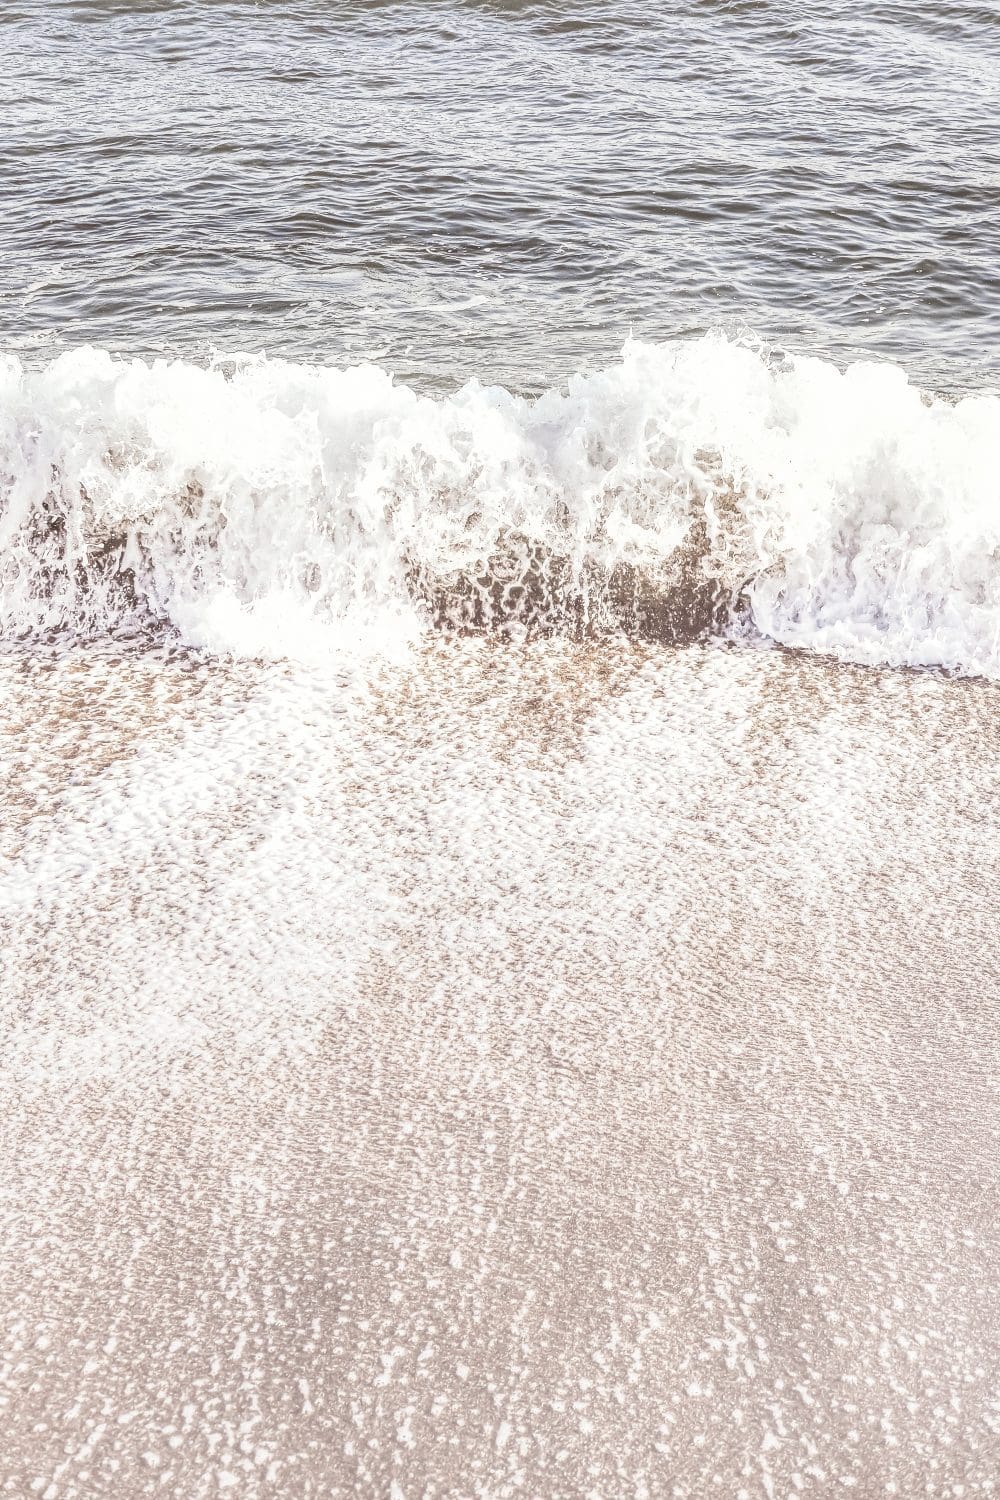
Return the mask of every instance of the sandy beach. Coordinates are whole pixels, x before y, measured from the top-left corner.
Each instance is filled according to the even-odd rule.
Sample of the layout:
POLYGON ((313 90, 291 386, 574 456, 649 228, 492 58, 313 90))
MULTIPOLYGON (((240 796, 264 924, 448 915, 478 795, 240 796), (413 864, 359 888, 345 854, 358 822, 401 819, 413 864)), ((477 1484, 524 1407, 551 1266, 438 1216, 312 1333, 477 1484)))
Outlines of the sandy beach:
POLYGON ((12 738, 2 808, 0 1494, 20 1497, 417 1496, 992 1495, 1000 1430, 997 1356, 998 748, 996 685, 929 673, 867 670, 776 650, 440 642, 363 675, 138 650, 6 648, 0 663, 0 713, 12 738))

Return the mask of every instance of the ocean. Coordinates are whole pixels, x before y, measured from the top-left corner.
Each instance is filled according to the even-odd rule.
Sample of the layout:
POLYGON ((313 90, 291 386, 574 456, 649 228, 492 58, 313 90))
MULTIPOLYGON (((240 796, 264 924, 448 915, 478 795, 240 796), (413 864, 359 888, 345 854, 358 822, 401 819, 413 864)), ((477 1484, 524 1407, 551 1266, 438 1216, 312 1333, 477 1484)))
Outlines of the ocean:
POLYGON ((910 0, 864 12, 839 0, 604 1, 10 0, 0 17, 0 1496, 24 1500, 389 1497, 991 1496, 1000 1467, 998 1168, 1000 730, 1000 9, 970 0, 910 0))

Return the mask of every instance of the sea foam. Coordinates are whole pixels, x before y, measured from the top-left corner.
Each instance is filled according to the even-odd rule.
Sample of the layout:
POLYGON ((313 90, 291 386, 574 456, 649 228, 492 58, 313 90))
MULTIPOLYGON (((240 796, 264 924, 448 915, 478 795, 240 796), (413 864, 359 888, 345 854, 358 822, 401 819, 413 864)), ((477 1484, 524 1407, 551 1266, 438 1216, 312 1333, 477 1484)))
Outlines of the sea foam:
POLYGON ((715 335, 671 344, 628 343, 618 364, 531 399, 473 382, 445 397, 422 395, 375 366, 337 369, 252 357, 213 363, 123 361, 90 347, 65 354, 40 370, 0 361, 0 632, 18 638, 167 628, 192 646, 235 655, 312 657, 400 649, 430 627, 596 635, 619 632, 664 639, 752 631, 778 642, 859 662, 938 666, 1000 677, 1000 397, 989 392, 956 402, 928 397, 892 365, 861 363, 842 371, 820 359, 784 357, 715 335))

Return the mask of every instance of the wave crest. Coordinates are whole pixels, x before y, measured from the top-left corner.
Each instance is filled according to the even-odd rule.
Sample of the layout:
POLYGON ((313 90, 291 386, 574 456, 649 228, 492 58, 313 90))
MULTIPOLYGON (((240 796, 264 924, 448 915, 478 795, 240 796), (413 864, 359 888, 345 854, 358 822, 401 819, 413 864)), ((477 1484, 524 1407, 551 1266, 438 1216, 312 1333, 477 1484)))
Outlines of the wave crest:
POLYGON ((620 363, 531 400, 474 383, 443 399, 420 395, 375 366, 338 370, 253 358, 202 368, 182 362, 122 362, 91 348, 68 354, 38 371, 10 359, 0 364, 0 629, 6 636, 91 635, 164 625, 195 646, 236 654, 313 655, 409 640, 426 627, 597 635, 617 631, 669 641, 728 631, 738 618, 778 641, 865 662, 936 666, 1000 676, 1000 398, 986 394, 955 403, 927 398, 893 366, 858 364, 843 372, 818 359, 775 359, 755 347, 713 336, 683 344, 627 344, 620 363))

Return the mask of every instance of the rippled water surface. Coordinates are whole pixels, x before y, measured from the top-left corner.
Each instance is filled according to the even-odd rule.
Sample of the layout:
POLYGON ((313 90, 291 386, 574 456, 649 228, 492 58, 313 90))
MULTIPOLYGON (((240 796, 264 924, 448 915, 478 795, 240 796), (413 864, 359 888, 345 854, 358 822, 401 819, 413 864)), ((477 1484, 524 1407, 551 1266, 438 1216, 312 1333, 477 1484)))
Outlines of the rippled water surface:
POLYGON ((1000 304, 1000 13, 992 0, 905 0, 864 9, 848 0, 682 0, 658 6, 604 0, 522 3, 337 4, 306 0, 198 4, 124 0, 15 0, 0 10, 4 131, 0 170, 0 346, 34 359, 83 342, 144 354, 263 348, 301 360, 373 359, 418 382, 449 385, 467 374, 532 389, 615 354, 630 330, 651 340, 744 323, 767 340, 841 361, 862 353, 893 358, 927 387, 962 392, 996 380, 1000 304))

